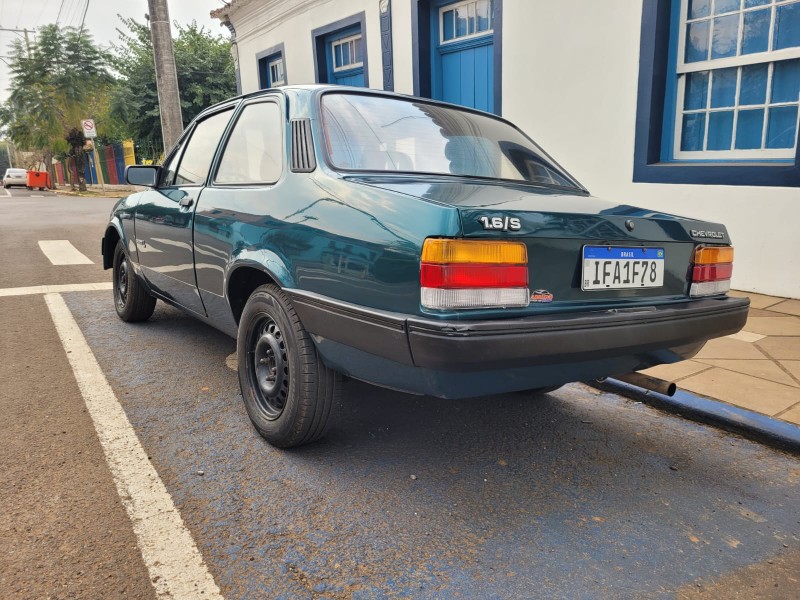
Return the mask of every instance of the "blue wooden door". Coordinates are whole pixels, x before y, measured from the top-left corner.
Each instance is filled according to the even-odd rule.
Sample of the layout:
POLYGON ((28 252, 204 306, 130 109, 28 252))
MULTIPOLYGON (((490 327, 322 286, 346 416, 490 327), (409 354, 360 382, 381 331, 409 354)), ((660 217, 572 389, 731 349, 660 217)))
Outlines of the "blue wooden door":
POLYGON ((494 49, 492 23, 492 0, 469 0, 460 2, 436 6, 432 10, 432 35, 436 42, 432 58, 432 94, 434 98, 490 112, 494 112, 494 49))
POLYGON ((326 56, 328 71, 328 81, 334 84, 361 87, 365 87, 363 55, 366 51, 360 27, 357 27, 338 32, 326 38, 326 56))

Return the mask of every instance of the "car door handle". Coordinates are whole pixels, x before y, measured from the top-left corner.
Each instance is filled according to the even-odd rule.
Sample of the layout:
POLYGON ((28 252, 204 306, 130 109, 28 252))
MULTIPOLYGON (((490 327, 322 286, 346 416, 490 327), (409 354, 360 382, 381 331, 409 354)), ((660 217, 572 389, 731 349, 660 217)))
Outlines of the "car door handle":
POLYGON ((179 205, 182 207, 190 207, 192 206, 194 202, 194 198, 190 196, 186 196, 180 200, 179 205))

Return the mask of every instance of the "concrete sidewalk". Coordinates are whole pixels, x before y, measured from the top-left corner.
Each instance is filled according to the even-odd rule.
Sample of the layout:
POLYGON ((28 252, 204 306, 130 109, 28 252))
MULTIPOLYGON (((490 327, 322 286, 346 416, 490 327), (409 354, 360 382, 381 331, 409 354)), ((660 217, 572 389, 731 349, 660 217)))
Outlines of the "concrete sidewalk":
POLYGON ((662 365, 642 372, 659 378, 676 382, 679 387, 688 391, 792 423, 800 425, 800 301, 756 294, 733 291, 731 295, 751 298, 750 315, 744 329, 740 333, 710 341, 694 359, 670 365, 662 365))

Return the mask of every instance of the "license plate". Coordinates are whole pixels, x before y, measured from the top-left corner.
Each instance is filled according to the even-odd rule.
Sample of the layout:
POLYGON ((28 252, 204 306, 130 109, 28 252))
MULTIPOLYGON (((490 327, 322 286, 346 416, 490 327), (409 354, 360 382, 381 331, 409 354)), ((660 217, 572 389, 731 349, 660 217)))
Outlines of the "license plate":
POLYGON ((655 288, 663 286, 665 258, 664 248, 621 247, 611 246, 583 246, 583 267, 582 290, 655 288))

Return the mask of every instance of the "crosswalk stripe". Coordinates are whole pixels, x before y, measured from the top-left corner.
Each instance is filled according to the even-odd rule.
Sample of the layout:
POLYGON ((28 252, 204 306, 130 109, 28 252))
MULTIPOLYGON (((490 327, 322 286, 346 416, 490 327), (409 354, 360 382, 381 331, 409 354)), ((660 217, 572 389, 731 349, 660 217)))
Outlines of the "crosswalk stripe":
POLYGON ((97 283, 71 284, 63 284, 47 285, 7 288, 0 289, 0 297, 55 293, 62 293, 91 291, 112 290, 112 282, 99 282, 97 283))
POLYGON ((37 242, 42 251, 53 265, 65 265, 94 264, 93 261, 79 251, 67 240, 46 240, 37 242))

